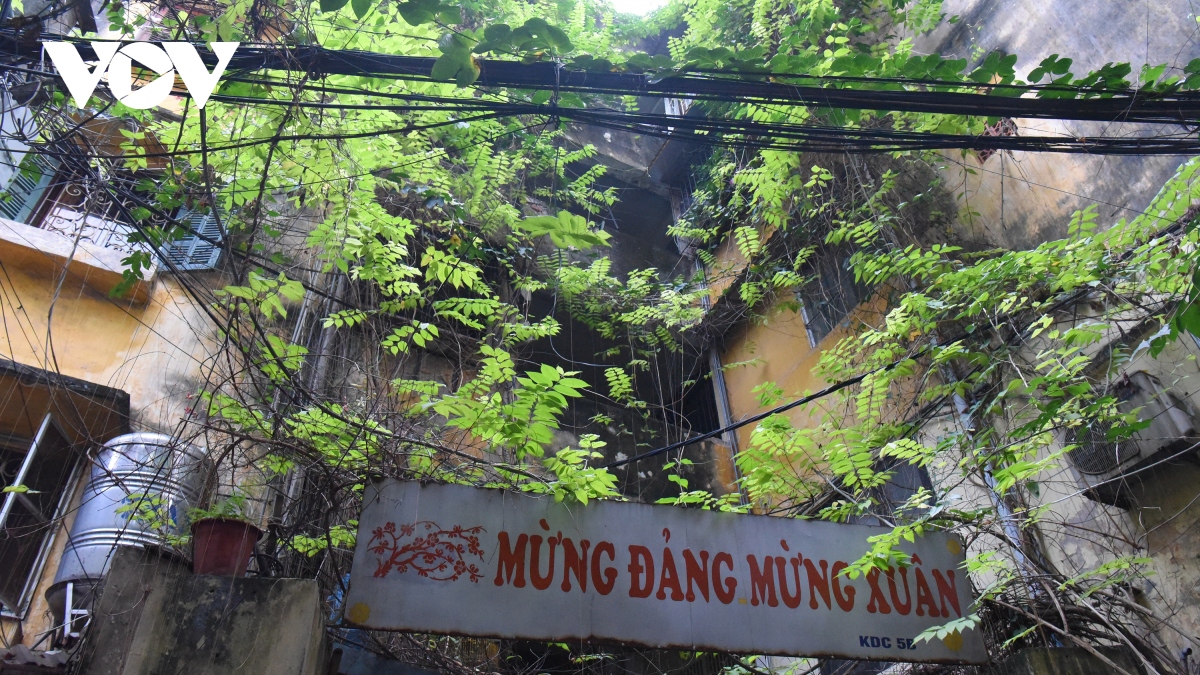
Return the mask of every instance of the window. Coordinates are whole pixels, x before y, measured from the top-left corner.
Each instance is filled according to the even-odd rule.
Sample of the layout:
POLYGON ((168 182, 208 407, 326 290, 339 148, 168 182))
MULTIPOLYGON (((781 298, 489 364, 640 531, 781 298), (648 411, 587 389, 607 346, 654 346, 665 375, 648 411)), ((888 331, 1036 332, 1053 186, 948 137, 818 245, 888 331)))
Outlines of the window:
POLYGON ((1150 459, 1164 449, 1169 450, 1196 437, 1198 430, 1192 411, 1184 400, 1166 388, 1154 377, 1142 371, 1135 371, 1119 378, 1104 393, 1115 397, 1117 410, 1122 413, 1138 412, 1138 419, 1147 424, 1146 428, 1129 433, 1115 433, 1110 422, 1097 420, 1087 422, 1073 432, 1073 440, 1078 445, 1067 454, 1079 471, 1085 475, 1105 476, 1127 467, 1132 463, 1150 459))
POLYGON ((0 198, 0 216, 20 223, 28 224, 40 204, 56 173, 59 163, 56 159, 40 155, 26 154, 11 182, 0 198))
POLYGON ((814 347, 828 334, 862 301, 866 299, 869 293, 868 289, 855 282, 853 271, 849 269, 849 256, 837 251, 824 250, 815 253, 808 273, 815 277, 797 293, 810 343, 814 347))
POLYGON ((124 170, 106 168, 94 175, 77 175, 64 171, 56 182, 54 196, 44 218, 37 225, 43 229, 57 233, 67 238, 126 253, 132 253, 143 249, 143 245, 129 239, 136 229, 131 223, 130 214, 139 204, 123 195, 136 191, 144 180, 124 170))
POLYGON ((48 413, 43 419, 33 440, 0 436, 0 480, 8 490, 0 506, 0 571, 0 602, 8 614, 23 615, 32 597, 60 518, 70 497, 70 487, 76 482, 77 464, 70 442, 48 413))
POLYGON ((217 217, 212 213, 204 213, 184 211, 176 218, 187 230, 184 236, 162 246, 160 250, 161 257, 165 260, 168 271, 185 271, 214 269, 219 261, 222 250, 222 236, 217 217))
POLYGON ((690 386, 686 388, 681 402, 680 409, 681 416, 692 434, 702 434, 722 428, 716 395, 716 385, 711 376, 711 370, 705 365, 690 386))

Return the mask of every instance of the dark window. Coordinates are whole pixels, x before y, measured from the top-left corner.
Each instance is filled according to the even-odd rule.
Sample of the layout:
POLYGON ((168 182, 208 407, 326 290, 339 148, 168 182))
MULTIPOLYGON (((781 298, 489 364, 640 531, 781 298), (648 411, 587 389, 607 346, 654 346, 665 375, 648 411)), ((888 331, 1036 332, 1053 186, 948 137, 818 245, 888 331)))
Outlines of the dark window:
POLYGON ((160 254, 167 263, 165 268, 169 271, 209 270, 215 268, 220 258, 222 237, 217 217, 212 213, 189 212, 185 211, 177 217, 178 221, 188 229, 182 237, 163 246, 160 250, 160 254))
POLYGON ((869 289, 855 282, 853 271, 849 269, 849 256, 835 251, 819 251, 815 256, 808 273, 815 277, 796 294, 802 305, 803 316, 811 345, 815 346, 841 322, 857 305, 868 297, 869 289))
POLYGON ((57 520, 61 515, 76 465, 75 457, 70 444, 48 415, 40 425, 36 438, 25 441, 10 437, 0 439, 0 481, 6 487, 18 490, 6 492, 0 506, 0 578, 0 602, 7 612, 21 614, 26 609, 41 570, 46 550, 51 543, 57 520))
POLYGON ((28 224, 52 181, 59 163, 56 159, 31 153, 25 155, 8 187, 0 195, 0 216, 16 222, 28 224))
POLYGON ((701 375, 685 391, 682 401, 681 411, 693 435, 703 434, 721 428, 713 382, 709 369, 705 366, 701 375))

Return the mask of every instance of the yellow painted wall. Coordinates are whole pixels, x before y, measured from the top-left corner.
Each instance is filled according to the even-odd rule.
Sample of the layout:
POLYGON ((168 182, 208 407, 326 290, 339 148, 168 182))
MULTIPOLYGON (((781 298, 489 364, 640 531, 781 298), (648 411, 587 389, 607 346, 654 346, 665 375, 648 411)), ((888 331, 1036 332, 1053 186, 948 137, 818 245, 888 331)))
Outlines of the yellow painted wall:
MULTIPOLYGON (((0 356, 25 365, 123 390, 130 394, 132 429, 171 432, 192 406, 209 355, 213 352, 213 329, 202 311, 171 275, 161 274, 150 283, 148 301, 141 303, 114 299, 83 281, 87 270, 72 266, 68 273, 61 264, 29 264, 38 251, 27 249, 19 254, 0 246, 0 356)), ((54 546, 26 619, 21 625, 10 619, 0 620, 0 632, 7 643, 19 635, 23 643, 32 646, 53 623, 43 595, 53 578, 72 518, 58 524, 54 546)), ((198 283, 223 284, 212 272, 193 278, 198 283)), ((82 493, 77 490, 75 505, 82 493)))
MULTIPOLYGON (((728 340, 720 360, 724 366, 749 362, 745 365, 734 365, 726 370, 725 375, 732 421, 737 421, 763 411, 752 390, 761 383, 771 381, 783 389, 786 397, 793 398, 822 386, 813 373, 821 352, 811 347, 802 316, 789 308, 780 308, 777 303, 766 322, 748 325, 728 340)), ((802 408, 790 410, 788 415, 795 425, 802 426, 808 422, 809 412, 802 408)), ((738 430, 738 448, 747 448, 754 425, 748 425, 738 430)))
POLYGON ((131 395, 131 411, 135 427, 169 431, 187 406, 181 403, 199 382, 200 370, 212 343, 213 330, 203 312, 170 275, 160 275, 153 281, 149 301, 143 304, 113 299, 80 282, 73 274, 63 278, 8 266, 0 257, 0 319, 5 330, 0 335, 0 356, 16 362, 126 391, 131 395))
MULTIPOLYGON (((737 421, 826 387, 830 385, 815 372, 822 352, 848 335, 852 328, 864 321, 877 320, 882 307, 882 299, 878 298, 860 305, 814 347, 810 345, 803 318, 789 298, 781 298, 768 308, 765 320, 748 323, 727 338, 721 357, 723 365, 727 367, 725 374, 732 420, 737 421), (772 382, 783 390, 783 399, 766 407, 761 406, 753 389, 764 382, 772 382)), ((832 411, 827 407, 834 404, 836 397, 831 397, 785 412, 795 427, 813 426, 817 419, 832 411)), ((746 448, 755 425, 748 425, 738 430, 738 448, 746 448)))

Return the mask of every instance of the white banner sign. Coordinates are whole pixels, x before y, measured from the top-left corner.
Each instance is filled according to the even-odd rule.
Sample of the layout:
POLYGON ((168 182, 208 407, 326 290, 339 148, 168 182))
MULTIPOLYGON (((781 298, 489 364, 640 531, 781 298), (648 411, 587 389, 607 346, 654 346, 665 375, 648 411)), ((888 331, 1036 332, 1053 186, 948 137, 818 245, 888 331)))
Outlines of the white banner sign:
POLYGON ((941 640, 913 641, 925 628, 950 622, 971 612, 961 544, 946 534, 929 534, 906 548, 913 565, 852 580, 838 573, 869 549, 867 538, 885 531, 880 528, 617 502, 597 502, 584 507, 497 490, 388 480, 367 488, 346 604, 347 621, 366 628, 555 641, 596 640, 692 650, 922 662, 983 664, 987 656, 977 629, 951 634, 941 640))

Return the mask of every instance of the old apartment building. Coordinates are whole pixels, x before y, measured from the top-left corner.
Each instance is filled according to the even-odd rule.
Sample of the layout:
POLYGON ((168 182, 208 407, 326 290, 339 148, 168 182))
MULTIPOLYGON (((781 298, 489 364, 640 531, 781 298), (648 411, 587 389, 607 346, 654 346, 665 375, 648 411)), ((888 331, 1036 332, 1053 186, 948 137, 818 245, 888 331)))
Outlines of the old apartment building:
MULTIPOLYGON (((333 330, 333 316, 376 297, 363 279, 320 258, 307 244, 332 206, 314 190, 278 195, 269 221, 281 231, 275 250, 252 250, 225 227, 223 212, 205 199, 180 199, 164 217, 185 225, 170 241, 149 243, 140 233, 133 188, 163 182, 173 141, 107 112, 72 119, 75 129, 40 114, 54 94, 17 68, 5 73, 0 164, 0 447, 0 648, 22 651, 0 667, 5 672, 183 672, 201 662, 205 672, 414 672, 405 655, 439 651, 395 637, 389 652, 344 614, 345 580, 330 560, 352 553, 358 514, 323 502, 318 475, 283 461, 260 482, 245 480, 254 462, 267 456, 252 440, 196 431, 213 409, 203 393, 240 376, 224 357, 234 331, 218 325, 211 310, 234 279, 232 259, 304 281, 300 296, 280 300, 279 320, 263 332, 304 349, 285 355, 296 378, 349 416, 378 382, 396 384, 383 412, 403 421, 404 443, 444 449, 415 419, 422 393, 394 383, 432 381, 436 391, 452 391, 484 375, 463 358, 456 334, 378 358, 377 336, 333 330), (248 552, 250 578, 192 574, 185 529, 189 509, 212 506, 218 484, 245 487, 250 505, 237 513, 263 532, 248 552), (324 517, 325 537, 279 539, 297 504, 324 517), (136 517, 148 492, 171 523, 152 526, 136 517), (254 459, 220 474, 211 467, 240 452, 254 459), (153 264, 131 276, 128 262, 141 254, 153 264)), ((592 217, 607 236, 608 272, 624 280, 655 268, 661 282, 703 288, 694 307, 699 328, 677 349, 637 354, 574 318, 572 300, 550 288, 505 288, 506 299, 527 309, 527 326, 556 317, 562 330, 532 340, 520 359, 573 373, 592 387, 569 404, 546 444, 547 456, 598 438, 596 466, 611 467, 622 499, 654 503, 697 489, 756 513, 810 517, 837 501, 839 486, 805 458, 795 458, 796 479, 817 485, 809 502, 783 504, 748 494, 738 457, 755 447, 756 424, 737 424, 829 386, 820 362, 842 339, 885 322, 891 292, 854 277, 850 246, 815 240, 798 289, 770 297, 764 312, 745 312, 740 293, 750 265, 731 226, 709 245, 674 235, 695 207, 696 180, 712 148, 578 123, 563 123, 564 146, 593 148, 569 168, 576 176, 603 165, 594 187, 618 198, 592 217), (615 354, 630 354, 633 386, 652 406, 604 394, 615 354)), ((1145 633, 1175 655, 1200 647, 1200 505, 1194 497, 1200 470, 1193 447, 1200 438, 1200 343, 1185 335, 1154 356, 1147 346, 1163 326, 1145 318, 1113 323, 1087 352, 1097 385, 1147 424, 1131 435, 1112 439, 1104 428, 1064 433, 1042 457, 1050 468, 1006 497, 990 482, 959 482, 953 465, 904 466, 878 491, 900 504, 924 489, 970 507, 995 509, 999 535, 969 541, 968 554, 999 550, 1018 572, 1035 562, 1080 575, 1121 555, 1147 560, 1150 582, 1120 588, 1147 616, 1145 633), (1015 528, 1035 511, 1039 522, 1015 528)), ((1191 201, 1155 202, 1155 194, 1190 158, 946 151, 900 179, 901 189, 925 195, 914 240, 959 246, 972 254, 1032 248, 1067 236, 1073 213, 1096 205, 1098 228, 1140 216, 1180 222, 1200 205, 1200 183, 1191 201)), ((1191 8, 1173 0, 1128 13, 1066 0, 1045 3, 945 0, 941 11, 957 20, 911 38, 915 50, 974 59, 995 49, 1019 53, 1026 72, 1051 54, 1071 54, 1081 70, 1100 68, 1121 53, 1138 65, 1200 58, 1191 8)), ((725 655, 643 654, 632 648, 609 660, 630 672, 850 673, 880 673, 894 661, 764 660, 753 664, 725 655)), ((461 640, 448 660, 412 662, 445 672, 591 669, 582 647, 562 653, 529 641, 461 640)), ((931 446, 975 429, 971 402, 958 393, 925 408, 919 440, 931 446)), ((402 175, 403 190, 376 189, 381 215, 450 209, 453 199, 402 175)), ((1007 119, 994 133, 1089 135, 1110 131, 1109 124, 1007 119)), ((77 3, 41 28, 46 33, 105 32, 106 11, 77 3)), ((781 413, 796 430, 855 415, 829 396, 781 413)), ((478 460, 503 467, 511 459, 463 433, 445 465, 451 473, 478 460)), ((1085 326, 1104 310, 1097 296, 1080 295, 1058 310, 1056 329, 1085 326)), ((799 165, 819 165, 852 182, 850 167, 891 168, 885 159, 812 154, 799 165)), ((265 377, 253 381, 277 417, 257 420, 266 429, 303 404, 265 377)), ((688 99, 641 97, 640 109, 684 117, 693 108, 688 99)), ((522 216, 553 214, 557 188, 538 185, 522 216)), ((153 119, 177 120, 187 111, 173 99, 153 119)), ((974 590, 986 589, 997 575, 988 569, 971 578, 974 590)), ((931 382, 952 382, 953 369, 930 369, 931 382)), ((912 403, 902 392, 886 403, 892 413, 912 403)), ((553 258, 548 245, 527 251, 528 260, 553 258)), ((859 513, 853 521, 880 525, 882 514, 859 513)), ((766 248, 776 232, 753 224, 766 248)), ((669 29, 648 46, 665 53, 669 29)), ((1140 668, 1127 651, 1112 659, 1140 668)), ((1032 588, 1026 600, 1050 597, 1032 588)), ((443 225, 413 217, 432 231, 443 225)))

